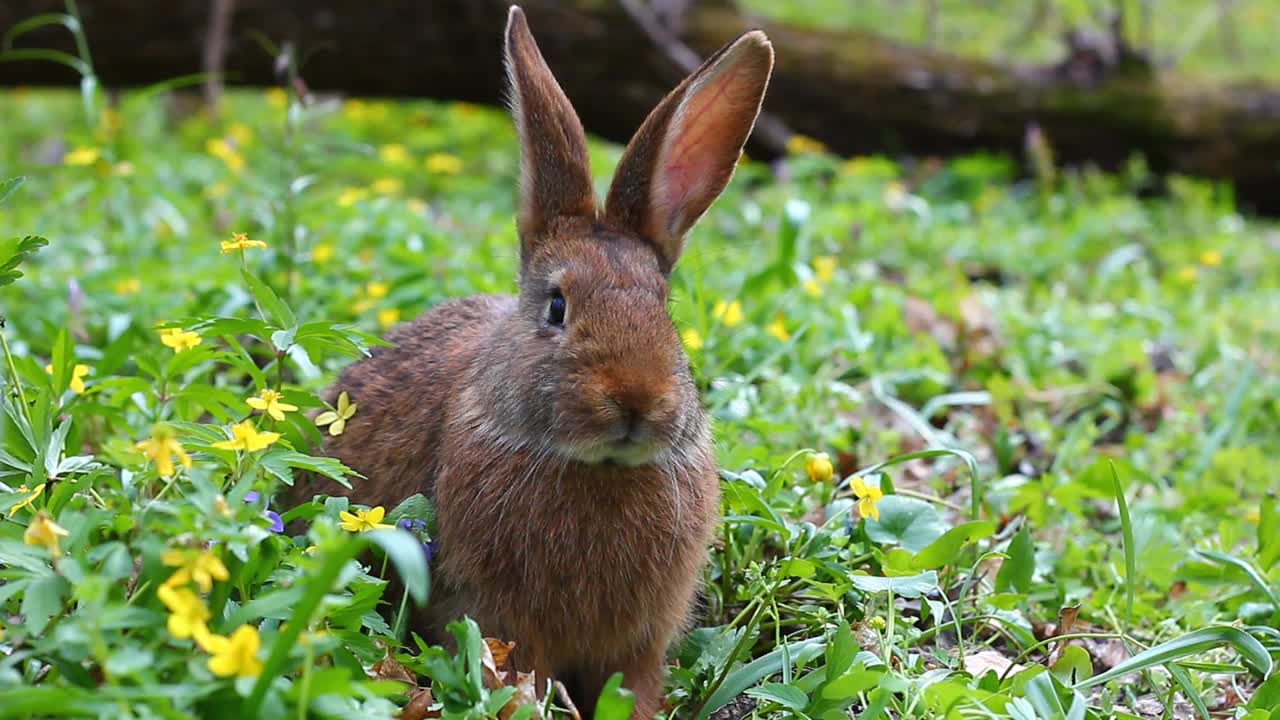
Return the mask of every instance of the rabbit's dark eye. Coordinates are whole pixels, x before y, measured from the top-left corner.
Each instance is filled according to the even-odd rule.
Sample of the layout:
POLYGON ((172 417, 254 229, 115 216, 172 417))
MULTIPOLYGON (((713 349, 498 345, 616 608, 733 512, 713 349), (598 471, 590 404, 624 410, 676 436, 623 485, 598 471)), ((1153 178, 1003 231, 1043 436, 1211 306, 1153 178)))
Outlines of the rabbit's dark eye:
POLYGON ((552 293, 548 306, 547 317, 547 321, 550 325, 557 326, 564 326, 567 305, 566 301, 559 289, 554 289, 552 293))

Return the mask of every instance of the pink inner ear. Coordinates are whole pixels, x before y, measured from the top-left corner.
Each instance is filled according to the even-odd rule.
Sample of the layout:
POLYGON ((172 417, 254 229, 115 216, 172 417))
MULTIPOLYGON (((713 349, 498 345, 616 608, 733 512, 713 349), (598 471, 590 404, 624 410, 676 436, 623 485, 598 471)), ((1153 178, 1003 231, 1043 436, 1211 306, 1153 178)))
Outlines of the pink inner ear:
POLYGON ((653 217, 659 220, 664 230, 673 235, 682 235, 707 208, 723 188, 738 159, 741 146, 754 119, 760 81, 741 63, 727 63, 720 71, 700 83, 681 104, 664 141, 658 164, 657 180, 653 192, 653 217))

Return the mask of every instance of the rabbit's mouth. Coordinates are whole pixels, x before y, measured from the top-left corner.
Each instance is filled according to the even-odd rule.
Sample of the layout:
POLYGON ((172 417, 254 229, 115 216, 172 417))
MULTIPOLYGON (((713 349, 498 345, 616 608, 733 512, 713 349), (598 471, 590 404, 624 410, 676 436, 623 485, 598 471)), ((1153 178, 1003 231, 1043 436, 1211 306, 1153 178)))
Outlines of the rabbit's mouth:
POLYGON ((665 446, 649 438, 639 439, 630 435, 617 439, 593 445, 562 447, 561 452, 574 460, 587 464, 614 464, 629 467, 637 467, 652 464, 665 452, 665 446))

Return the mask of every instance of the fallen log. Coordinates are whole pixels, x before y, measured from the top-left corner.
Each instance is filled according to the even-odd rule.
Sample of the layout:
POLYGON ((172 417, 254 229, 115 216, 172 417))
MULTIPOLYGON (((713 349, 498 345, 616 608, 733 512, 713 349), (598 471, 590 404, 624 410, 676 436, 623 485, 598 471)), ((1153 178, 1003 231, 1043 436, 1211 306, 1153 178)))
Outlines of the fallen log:
MULTIPOLYGON (((690 54, 704 56, 747 27, 763 27, 772 39, 778 59, 765 108, 767 116, 748 151, 760 157, 773 157, 790 131, 814 137, 839 154, 892 153, 945 155, 983 150, 1020 152, 1029 126, 1036 125, 1049 138, 1060 161, 1115 167, 1141 152, 1152 169, 1230 180, 1243 201, 1263 211, 1280 211, 1280 89, 1257 84, 1206 84, 1152 67, 1122 45, 1108 48, 1073 41, 1067 60, 1049 66, 1004 65, 901 44, 870 33, 803 28, 747 16, 729 0, 666 0, 646 5, 637 0, 527 0, 523 3, 544 53, 591 132, 624 142, 661 96, 682 76, 690 54)), ((302 59, 301 75, 310 89, 374 96, 417 96, 500 104, 506 82, 498 48, 507 0, 235 0, 228 33, 218 33, 228 85, 267 85, 279 82, 273 59, 255 41, 255 34, 291 44, 302 59)), ((209 0, 81 0, 80 7, 98 75, 107 87, 146 85, 208 67, 209 0)), ((50 62, 0 62, 0 84, 64 84, 79 81, 70 70, 50 62)), ((0 29, 39 13, 61 11, 63 0, 6 0, 0 4, 0 29)), ((20 46, 74 49, 64 29, 50 28, 22 36, 20 46)))

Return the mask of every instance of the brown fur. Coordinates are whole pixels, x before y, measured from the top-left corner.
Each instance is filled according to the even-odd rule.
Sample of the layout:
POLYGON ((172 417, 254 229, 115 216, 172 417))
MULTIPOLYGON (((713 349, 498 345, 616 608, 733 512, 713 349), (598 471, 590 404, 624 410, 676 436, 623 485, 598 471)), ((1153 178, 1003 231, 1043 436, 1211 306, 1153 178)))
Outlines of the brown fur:
MULTIPOLYGON (((515 641, 514 665, 565 681, 575 701, 589 711, 608 675, 620 670, 637 697, 636 718, 650 718, 661 704, 665 650, 687 623, 717 515, 718 487, 709 429, 676 329, 667 314, 668 272, 679 255, 685 232, 725 186, 756 115, 773 56, 762 34, 750 33, 717 54, 659 106, 628 149, 603 218, 594 209, 581 126, 544 62, 518 8, 512 8, 507 36, 514 111, 522 142, 520 294, 516 296, 477 296, 447 301, 390 334, 394 346, 348 368, 329 392, 348 391, 360 409, 325 449, 368 477, 352 494, 363 504, 392 506, 417 491, 429 495, 438 507, 438 546, 431 601, 414 628, 439 641, 443 624, 466 613, 477 620, 485 634, 515 641), (568 308, 563 328, 546 320, 553 288, 563 294, 568 308), (681 165, 702 169, 693 179, 681 175, 681 165), (700 117, 680 119, 693 106, 700 117), (677 147, 681 159, 666 158, 677 147)), ((306 490, 340 491, 336 484, 306 490)))

